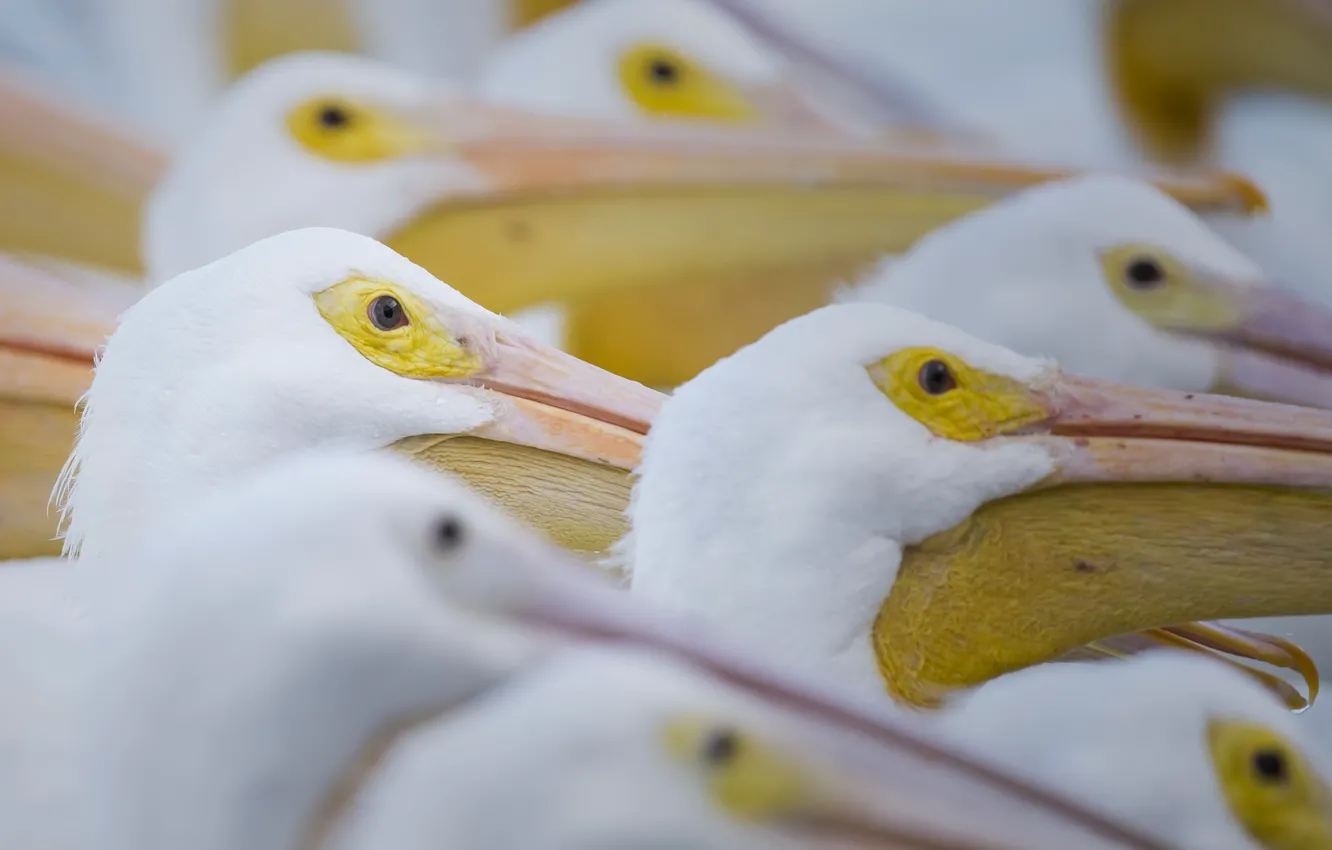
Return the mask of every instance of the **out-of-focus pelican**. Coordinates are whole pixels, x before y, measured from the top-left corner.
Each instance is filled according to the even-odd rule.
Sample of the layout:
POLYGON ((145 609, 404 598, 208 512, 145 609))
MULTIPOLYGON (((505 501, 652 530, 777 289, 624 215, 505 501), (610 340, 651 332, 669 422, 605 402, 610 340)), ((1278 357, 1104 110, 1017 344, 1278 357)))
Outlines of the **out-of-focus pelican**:
POLYGON ((1023 671, 988 684, 941 717, 944 731, 966 747, 1034 780, 1070 793, 1108 815, 1126 818, 1173 845, 1190 850, 1303 850, 1332 844, 1332 765, 1311 743, 1299 720, 1246 678, 1211 662, 1182 654, 1156 653, 1149 656, 1095 665, 1053 665, 1023 671))
POLYGON ((999 837, 982 825, 986 819, 959 810, 929 782, 914 784, 905 768, 889 781, 834 759, 835 743, 795 718, 662 658, 621 651, 585 650, 564 652, 497 691, 404 734, 373 766, 361 768, 354 803, 343 804, 323 830, 345 848, 395 846, 408 850, 450 844, 539 848, 662 844, 689 848, 930 846, 949 839, 963 846, 994 843, 999 837))
MULTIPOLYGON (((1063 374, 1051 362, 1026 358, 916 315, 879 304, 834 305, 787 323, 678 389, 661 409, 647 438, 630 509, 633 530, 621 547, 635 593, 693 612, 747 637, 773 657, 804 668, 833 671, 846 682, 914 704, 927 704, 1015 668, 1050 660, 1101 639, 1207 618, 1324 613, 1332 609, 1322 531, 1332 413, 1202 394, 1141 389, 1063 374)), ((1302 656, 1265 637, 1188 626, 1183 634, 1199 643, 1298 668, 1311 680, 1316 674, 1302 656)))
POLYGON ((1082 375, 1169 389, 1222 392, 1332 408, 1332 314, 1283 293, 1257 264, 1240 253, 1183 207, 1145 183, 1113 177, 1087 176, 1047 184, 1024 192, 940 228, 840 297, 849 301, 879 301, 908 309, 1027 355, 1053 357, 1064 369, 1082 375))
MULTIPOLYGON (((53 824, 107 848, 267 848, 361 846, 357 827, 377 825, 399 843, 431 840, 429 813, 417 810, 410 822, 375 822, 387 792, 408 793, 393 781, 402 767, 461 767, 467 751, 439 751, 436 734, 456 721, 482 734, 536 692, 557 696, 580 657, 560 656, 570 640, 653 649, 667 657, 633 662, 583 654, 580 669, 614 670, 628 687, 591 704, 594 741, 633 726, 652 737, 651 706, 673 714, 657 734, 663 766, 651 774, 616 770, 616 762, 651 750, 651 740, 609 754, 613 761, 579 760, 574 773, 552 779, 551 795, 576 784, 581 771, 608 768, 607 781, 631 785, 662 780, 664 805, 711 842, 747 835, 869 847, 999 846, 1157 848, 1155 843, 971 760, 907 726, 798 680, 786 678, 595 581, 456 484, 394 458, 316 452, 243 476, 161 523, 145 548, 82 576, 99 600, 82 668, 87 674, 72 706, 77 794, 53 824), (757 727, 709 749, 707 720, 727 719, 757 727)), ((467 787, 477 805, 511 806, 534 798, 482 794, 480 781, 467 787)), ((568 732, 546 727, 548 744, 589 734, 584 724, 568 732)), ((557 815, 551 829, 578 827, 557 815)), ((634 817, 605 799, 606 811, 634 817)), ((501 745, 489 766, 507 761, 501 745)), ((0 775, 22 774, 7 761, 0 775)))

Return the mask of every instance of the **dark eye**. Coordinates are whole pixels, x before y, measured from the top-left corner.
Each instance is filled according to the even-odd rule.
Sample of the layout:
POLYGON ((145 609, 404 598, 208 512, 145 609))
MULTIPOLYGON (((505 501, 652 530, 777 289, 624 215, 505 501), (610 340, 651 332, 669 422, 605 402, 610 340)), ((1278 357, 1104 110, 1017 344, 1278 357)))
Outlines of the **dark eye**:
POLYGON ((956 387, 956 381, 951 369, 943 360, 933 359, 924 364, 919 371, 918 380, 920 385, 928 394, 937 396, 948 392, 956 387))
POLYGON ((650 80, 656 84, 673 85, 678 81, 680 74, 680 68, 673 60, 665 58, 656 58, 649 64, 648 71, 650 80))
POLYGON ((1125 280, 1131 288, 1143 290, 1153 288, 1164 282, 1166 274, 1164 269, 1158 261, 1149 257, 1138 257, 1131 261, 1125 269, 1125 280))
POLYGON ((738 752, 740 744, 738 735, 731 729, 718 729, 709 733, 703 742, 701 748, 701 754, 704 761, 711 765, 723 765, 732 761, 738 752))
POLYGON ((454 550, 461 545, 465 537, 463 525, 455 516, 445 516, 437 521, 434 530, 434 538, 437 548, 446 552, 454 550))
POLYGON ((1254 773, 1262 782, 1272 784, 1285 784, 1289 778, 1289 769, 1285 755, 1277 749, 1261 749, 1254 753, 1252 759, 1252 768, 1254 773))
POLYGON ((389 295, 382 295, 375 298, 370 304, 367 311, 372 322, 378 330, 389 331, 404 326, 408 323, 408 318, 405 310, 397 299, 389 295))
POLYGON ((344 106, 330 103, 323 106, 318 113, 317 120, 323 129, 336 130, 344 128, 350 124, 351 120, 350 114, 344 106))

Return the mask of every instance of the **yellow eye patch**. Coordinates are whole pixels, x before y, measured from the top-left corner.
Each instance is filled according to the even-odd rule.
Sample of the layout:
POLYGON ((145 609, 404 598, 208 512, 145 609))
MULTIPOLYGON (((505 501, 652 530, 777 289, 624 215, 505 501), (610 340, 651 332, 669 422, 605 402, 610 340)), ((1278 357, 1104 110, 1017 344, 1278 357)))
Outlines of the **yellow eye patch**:
POLYGON ((694 717, 681 717, 668 722, 664 730, 665 744, 669 753, 681 763, 702 766, 710 795, 733 816, 746 819, 770 817, 794 811, 807 796, 805 779, 800 765, 793 759, 730 726, 694 717))
POLYGON ((1034 397, 1029 388, 1017 380, 976 369, 948 352, 927 346, 900 350, 867 367, 871 380, 897 407, 915 419, 937 436, 958 441, 977 441, 1003 434, 1047 418, 1050 412, 1034 397))
POLYGON ((1208 745, 1220 790, 1231 812, 1242 827, 1252 838, 1272 850, 1311 850, 1332 846, 1332 792, 1295 746, 1283 736, 1264 725, 1240 720, 1214 719, 1208 723, 1208 745))
POLYGON ((352 277, 315 294, 314 299, 320 313, 338 333, 370 361, 399 375, 414 378, 465 378, 480 372, 486 363, 473 344, 479 341, 458 336, 441 322, 435 309, 413 294, 398 286, 362 277, 352 277))
POLYGON ((1223 331, 1234 326, 1240 320, 1240 306, 1222 289, 1200 283, 1193 271, 1168 254, 1151 245, 1125 244, 1103 251, 1100 256, 1103 275, 1115 296, 1127 307, 1149 323, 1162 329, 1201 332, 1223 331))
POLYGON ((426 141, 426 134, 418 128, 379 109, 347 98, 331 95, 313 98, 289 112, 287 123, 289 132, 307 151, 327 159, 352 163, 372 162, 402 156, 421 149, 426 141))
POLYGON ((653 116, 703 119, 717 121, 746 122, 757 120, 759 111, 739 89, 679 52, 662 45, 644 44, 632 48, 623 54, 619 63, 619 74, 622 88, 643 112, 653 116))

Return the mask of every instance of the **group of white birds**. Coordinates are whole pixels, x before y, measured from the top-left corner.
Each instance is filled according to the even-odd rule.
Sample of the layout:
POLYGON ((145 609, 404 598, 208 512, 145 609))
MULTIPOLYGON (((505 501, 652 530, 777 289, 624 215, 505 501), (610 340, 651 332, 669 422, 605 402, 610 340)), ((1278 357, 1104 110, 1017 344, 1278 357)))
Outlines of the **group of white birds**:
MULTIPOLYGON (((1332 11, 1315 0, 1083 0, 1056 30, 1106 65, 1094 74, 1056 50, 1031 90, 1007 92, 1017 112, 1057 76, 1074 113, 1129 116, 1108 149, 1044 121, 985 124, 999 90, 986 77, 984 39, 965 58, 930 51, 935 3, 825 4, 861 26, 833 50, 796 26, 814 7, 721 0, 603 0, 515 4, 517 19, 568 4, 494 46, 467 89, 423 75, 421 43, 448 19, 502 32, 504 3, 473 10, 460 0, 337 3, 340 24, 307 3, 206 0, 165 6, 88 2, 124 61, 133 23, 188 19, 180 80, 146 78, 148 53, 114 69, 130 90, 48 72, 60 50, 0 80, 0 558, 0 809, 0 848, 290 850, 373 847, 618 848, 623 847, 1332 849, 1332 740, 1290 710, 1314 701, 1332 595, 1332 290, 1318 283, 1332 161, 1311 154, 1332 82, 1332 11), (359 32, 382 60, 329 52, 280 55, 227 85, 226 60, 359 32), (170 155, 104 114, 110 103, 181 141, 170 155), (1313 653, 1232 620, 1310 616, 1264 627, 1311 636, 1313 653), (849 60, 870 22, 891 48, 880 63, 849 60), (1233 127, 1301 125, 1295 152, 1233 127), (252 44, 206 43, 239 29, 252 44), (102 91, 103 113, 72 98, 102 91), (1148 167, 1152 153, 1188 169, 1148 167), (279 39, 283 20, 311 28, 279 39)), ((995 5, 949 0, 977 15, 949 32, 995 23, 995 5)))

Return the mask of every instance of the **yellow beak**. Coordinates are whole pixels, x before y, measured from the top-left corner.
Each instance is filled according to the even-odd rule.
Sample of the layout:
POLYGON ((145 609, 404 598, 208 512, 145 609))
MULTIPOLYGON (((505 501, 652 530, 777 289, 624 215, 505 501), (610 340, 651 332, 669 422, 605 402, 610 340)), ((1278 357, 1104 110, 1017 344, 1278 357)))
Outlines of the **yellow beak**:
POLYGON ((1277 639, 1189 624, 1196 620, 1327 613, 1332 610, 1332 562, 1325 516, 1332 500, 1332 413, 1227 397, 1148 390, 1061 375, 1047 386, 1025 390, 1048 416, 1039 424, 994 439, 1038 445, 1055 457, 1057 471, 1030 491, 984 504, 966 523, 907 549, 899 575, 875 625, 876 652, 891 691, 908 702, 931 705, 953 688, 972 686, 1009 671, 1060 657, 1084 645, 1124 634, 1165 627, 1199 647, 1214 647, 1313 673, 1311 663, 1277 639))
MULTIPOLYGON (((1024 187, 1073 173, 1071 169, 1039 168, 1026 163, 970 159, 919 144, 682 124, 619 124, 531 115, 455 98, 411 118, 413 125, 431 127, 423 156, 437 156, 462 165, 476 178, 474 187, 441 195, 385 241, 491 309, 503 312, 556 301, 581 310, 566 345, 577 356, 652 385, 675 385, 781 322, 828 302, 834 287, 854 277, 884 254, 901 252, 929 230, 1024 187)), ((1249 212, 1263 205, 1254 186, 1232 175, 1157 175, 1160 186, 1200 211, 1249 212)))
POLYGON ((140 206, 164 170, 167 160, 159 144, 116 127, 104 118, 61 102, 56 96, 12 75, 0 75, 0 250, 44 254, 137 274, 143 270, 139 257, 140 206))

